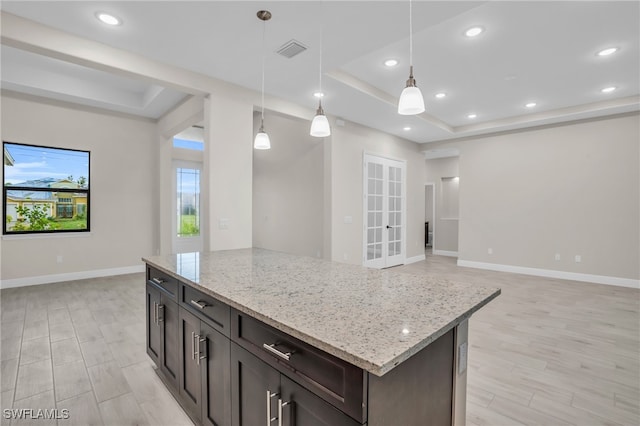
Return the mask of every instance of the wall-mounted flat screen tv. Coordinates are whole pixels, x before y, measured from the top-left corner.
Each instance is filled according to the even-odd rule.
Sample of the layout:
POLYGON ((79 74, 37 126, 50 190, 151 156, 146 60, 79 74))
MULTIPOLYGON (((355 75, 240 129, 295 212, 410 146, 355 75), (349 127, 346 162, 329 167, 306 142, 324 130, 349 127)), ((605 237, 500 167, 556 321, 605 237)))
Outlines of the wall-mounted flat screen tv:
POLYGON ((3 146, 4 154, 3 177, 4 181, 3 212, 4 219, 3 235, 17 234, 84 232, 90 231, 90 151, 24 144, 4 141, 3 146))

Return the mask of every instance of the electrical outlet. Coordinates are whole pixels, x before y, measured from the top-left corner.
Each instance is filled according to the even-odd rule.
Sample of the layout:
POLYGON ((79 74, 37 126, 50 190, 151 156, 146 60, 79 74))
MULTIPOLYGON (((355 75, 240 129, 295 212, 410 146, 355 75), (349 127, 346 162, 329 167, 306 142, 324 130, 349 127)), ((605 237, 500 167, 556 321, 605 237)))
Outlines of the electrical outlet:
POLYGON ((467 348, 467 342, 465 342, 458 346, 458 374, 461 374, 465 372, 467 367, 467 358, 468 353, 467 348))
POLYGON ((491 255, 492 253, 493 255, 493 250, 492 248, 488 248, 487 251, 487 253, 491 255))
POLYGON ((221 219, 219 219, 219 229, 222 230, 228 230, 229 228, 229 224, 230 220, 225 218, 221 219))
POLYGON ((343 222, 346 224, 350 224, 353 223, 353 219, 352 216, 344 216, 343 222))
POLYGON ((556 253, 555 255, 555 259, 556 261, 560 261, 561 259, 561 257, 559 253, 556 253))
POLYGON ((63 256, 61 255, 57 255, 56 259, 57 263, 62 263, 63 261, 63 256))
POLYGON ((580 263, 581 261, 581 255, 575 255, 575 261, 576 263, 580 263))

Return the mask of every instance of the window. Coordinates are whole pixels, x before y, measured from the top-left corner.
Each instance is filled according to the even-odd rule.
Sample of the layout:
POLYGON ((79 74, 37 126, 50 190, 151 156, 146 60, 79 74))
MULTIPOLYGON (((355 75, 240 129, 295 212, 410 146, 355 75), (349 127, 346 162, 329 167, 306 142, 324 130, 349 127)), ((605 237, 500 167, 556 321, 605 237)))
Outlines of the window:
POLYGON ((90 230, 89 200, 90 196, 90 153, 85 151, 3 142, 4 157, 3 234, 51 233, 66 232, 86 232, 90 230))
POLYGON ((200 235, 200 197, 200 169, 177 168, 176 172, 177 180, 177 237, 193 237, 200 235))

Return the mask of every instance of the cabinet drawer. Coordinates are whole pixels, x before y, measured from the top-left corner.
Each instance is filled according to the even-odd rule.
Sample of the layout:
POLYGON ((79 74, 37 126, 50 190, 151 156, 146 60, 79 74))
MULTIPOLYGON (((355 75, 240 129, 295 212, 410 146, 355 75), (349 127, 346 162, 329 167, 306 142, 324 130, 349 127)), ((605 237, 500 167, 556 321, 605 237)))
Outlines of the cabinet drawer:
POLYGON ((152 285, 159 289, 165 293, 173 300, 177 302, 178 285, 178 281, 174 278, 167 274, 157 269, 147 266, 147 282, 152 285))
POLYGON ((197 315, 205 322, 225 336, 229 337, 229 332, 230 310, 229 306, 208 295, 205 294, 187 285, 182 284, 180 302, 187 309, 197 315))
POLYGON ((231 318, 232 322, 231 338, 246 349, 253 353, 323 399, 361 423, 366 423, 366 400, 364 396, 368 376, 363 370, 289 335, 232 308, 231 318))

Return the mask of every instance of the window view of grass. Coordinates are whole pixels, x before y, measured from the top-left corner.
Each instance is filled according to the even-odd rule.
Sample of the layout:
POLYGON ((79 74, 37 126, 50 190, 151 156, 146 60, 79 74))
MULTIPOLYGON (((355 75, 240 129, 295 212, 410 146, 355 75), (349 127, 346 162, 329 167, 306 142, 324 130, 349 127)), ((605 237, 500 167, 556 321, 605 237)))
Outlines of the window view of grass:
POLYGON ((180 228, 178 232, 179 236, 199 236, 199 226, 197 217, 194 213, 193 215, 181 215, 180 220, 180 228))

